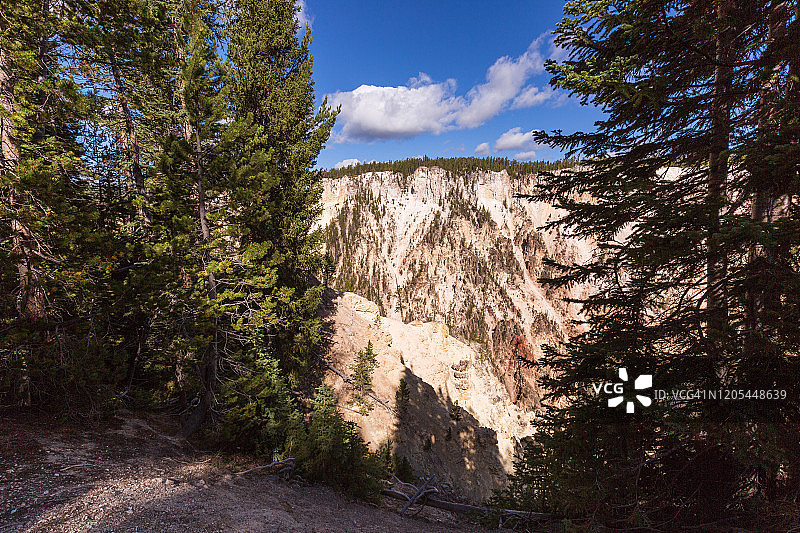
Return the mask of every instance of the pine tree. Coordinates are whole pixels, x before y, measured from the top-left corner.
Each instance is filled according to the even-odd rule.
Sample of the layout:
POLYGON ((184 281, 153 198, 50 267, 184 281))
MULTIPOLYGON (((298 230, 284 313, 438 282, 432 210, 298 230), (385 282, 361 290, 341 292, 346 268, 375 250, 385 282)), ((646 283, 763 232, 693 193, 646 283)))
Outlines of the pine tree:
POLYGON ((235 381, 228 381, 222 388, 224 410, 220 432, 220 438, 225 444, 243 450, 250 450, 273 457, 277 460, 285 450, 290 429, 302 425, 302 419, 280 370, 278 362, 263 347, 250 350, 246 360, 251 368, 245 377, 235 381))
POLYGON ((372 344, 369 340, 367 346, 356 354, 351 370, 352 371, 351 378, 354 385, 362 391, 369 390, 372 386, 372 378, 374 370, 377 366, 377 358, 372 344))
POLYGON ((606 2, 579 0, 568 3, 555 40, 571 55, 565 62, 548 64, 554 85, 600 107, 608 115, 589 133, 537 135, 538 139, 582 157, 582 165, 557 173, 544 173, 536 198, 564 208, 566 215, 551 225, 597 242, 598 254, 585 265, 561 265, 550 283, 561 286, 590 280, 597 290, 581 301, 588 330, 549 351, 546 361, 555 376, 543 383, 556 407, 551 407, 537 436, 538 445, 527 448, 503 501, 626 526, 691 523, 724 519, 749 496, 752 505, 796 494, 800 463, 789 442, 798 429, 798 321, 784 321, 796 313, 798 269, 790 250, 797 247, 796 214, 785 208, 780 217, 750 216, 763 194, 779 205, 798 192, 798 135, 796 114, 797 84, 791 74, 796 63, 796 2, 744 2, 733 11, 724 1, 666 7, 660 2, 606 2), (592 393, 591 384, 615 379, 620 367, 631 375, 650 374, 659 389, 785 389, 788 401, 721 402, 712 400, 657 404, 632 416, 605 406, 606 397, 592 393), (753 334, 759 315, 774 321, 766 343, 761 333, 753 334), (771 266, 759 272, 753 268, 753 250, 771 266), (774 309, 755 302, 768 291, 774 309))
POLYGON ((298 462, 310 479, 320 480, 363 497, 373 497, 380 489, 380 460, 378 456, 370 453, 366 444, 358 433, 357 427, 354 423, 344 420, 336 407, 336 399, 332 389, 323 384, 317 390, 312 402, 313 409, 307 435, 302 436, 298 451, 298 462))
MULTIPOLYGON (((224 359, 253 372, 244 353, 257 347, 258 339, 269 339, 267 349, 295 381, 307 365, 310 348, 320 339, 320 324, 316 313, 321 289, 314 276, 322 266, 317 234, 310 232, 319 199, 319 177, 310 169, 329 134, 335 116, 324 103, 315 114, 308 35, 299 43, 296 36, 295 7, 294 2, 233 3, 224 33, 229 57, 225 67, 215 66, 211 33, 204 25, 203 7, 186 2, 173 19, 173 30, 184 51, 176 54, 182 64, 178 90, 183 134, 182 149, 190 159, 201 250, 194 250, 206 287, 206 302, 199 306, 204 316, 196 317, 206 324, 201 330, 205 344, 194 344, 201 357, 200 402, 181 432, 187 436, 197 430, 212 406, 220 364, 224 359), (220 350, 219 335, 234 336, 240 342, 220 350), (214 217, 208 214, 211 201, 225 206, 214 217), (231 110, 230 122, 223 116, 231 110)), ((233 389, 246 395, 250 378, 245 375, 233 389)))
POLYGON ((106 272, 99 280, 96 307, 100 316, 106 317, 104 338, 111 341, 105 348, 123 360, 122 364, 114 363, 114 387, 120 386, 119 399, 130 401, 134 383, 142 369, 164 363, 159 358, 172 338, 159 336, 174 298, 174 291, 180 285, 176 255, 169 253, 180 239, 166 221, 172 216, 153 204, 152 198, 156 185, 156 167, 161 154, 161 143, 171 121, 167 118, 173 109, 167 91, 171 74, 165 61, 166 29, 163 2, 124 1, 74 2, 76 20, 66 34, 77 75, 83 80, 81 90, 92 101, 93 113, 87 129, 92 127, 92 135, 84 136, 84 145, 92 157, 85 159, 88 174, 85 186, 98 182, 96 198, 109 239, 102 254, 106 264, 106 272), (155 220, 157 208, 163 218, 155 220))
POLYGON ((239 269, 246 288, 228 292, 224 297, 240 305, 238 325, 266 329, 283 367, 292 373, 293 380, 308 367, 310 350, 320 339, 321 325, 316 313, 322 288, 313 277, 323 268, 318 233, 311 231, 321 193, 320 177, 311 168, 330 133, 336 114, 324 102, 315 112, 312 73, 312 58, 309 52, 310 29, 298 43, 295 2, 287 0, 268 2, 241 0, 234 3, 228 34, 228 48, 230 99, 234 122, 230 128, 238 143, 230 170, 228 235, 237 243, 238 264, 227 266, 239 269))
POLYGON ((395 408, 401 418, 407 411, 410 399, 410 392, 406 378, 401 378, 398 385, 398 388, 395 395, 395 408))
POLYGON ((97 339, 86 335, 91 307, 93 270, 98 261, 92 248, 104 238, 95 225, 97 214, 87 190, 81 186, 82 148, 78 141, 81 122, 86 119, 87 101, 79 91, 69 66, 60 59, 66 45, 64 35, 75 18, 69 6, 42 1, 31 3, 4 3, 0 9, 0 202, 0 297, 2 301, 0 320, 4 333, 0 346, 0 387, 10 391, 13 402, 21 405, 50 404, 61 400, 65 392, 83 388, 93 390, 104 372, 97 339), (86 339, 73 350, 74 338, 86 339))
MULTIPOLYGON (((195 2, 181 1, 171 14, 172 44, 176 61, 175 94, 177 129, 166 139, 161 168, 165 187, 163 202, 172 216, 162 217, 168 222, 183 220, 183 227, 174 228, 181 239, 172 249, 182 260, 181 265, 186 287, 178 311, 190 324, 186 336, 188 356, 180 365, 197 364, 200 369, 199 403, 181 429, 181 434, 187 436, 197 431, 214 403, 215 388, 222 359, 219 337, 230 329, 219 302, 218 281, 214 273, 216 262, 225 257, 228 251, 217 228, 225 223, 211 213, 211 202, 223 203, 221 196, 226 189, 230 144, 225 138, 227 114, 227 94, 224 88, 225 71, 222 62, 216 53, 218 42, 214 36, 216 28, 208 26, 216 23, 215 13, 217 6, 212 2, 195 2)), ((243 350, 259 349, 250 341, 243 350)))
MULTIPOLYGON (((0 196, 0 300, 0 394, 3 402, 100 412, 122 404, 176 406, 190 413, 179 434, 189 437, 215 413, 220 440, 239 445, 248 440, 262 454, 295 448, 306 427, 290 394, 289 383, 297 384, 322 333, 317 310, 322 288, 314 277, 322 267, 318 234, 310 230, 318 210, 321 177, 312 169, 336 116, 325 103, 315 108, 308 32, 298 41, 294 1, 221 3, 214 0, 110 0, 57 3, 3 3, 0 15, 0 196)), ((352 428, 339 432, 358 460, 368 457, 352 428)))

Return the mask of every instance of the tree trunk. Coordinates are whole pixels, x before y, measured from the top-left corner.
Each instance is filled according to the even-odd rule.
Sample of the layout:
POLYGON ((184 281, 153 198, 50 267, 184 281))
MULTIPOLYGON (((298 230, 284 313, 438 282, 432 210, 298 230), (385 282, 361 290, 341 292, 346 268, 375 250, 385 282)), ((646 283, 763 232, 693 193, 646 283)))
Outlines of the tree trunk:
POLYGON ((714 80, 711 113, 711 130, 707 200, 709 216, 707 242, 707 311, 708 315, 707 328, 707 336, 717 372, 724 375, 721 363, 726 333, 728 329, 728 297, 726 284, 727 274, 727 256, 720 242, 720 220, 726 200, 726 184, 728 176, 728 157, 730 126, 730 113, 729 94, 732 81, 732 69, 729 63, 729 30, 725 4, 724 0, 717 5, 717 23, 714 80))
MULTIPOLYGON (((215 316, 213 327, 213 338, 209 347, 204 355, 201 373, 201 393, 200 402, 181 429, 180 436, 186 438, 196 432, 200 427, 213 407, 220 358, 218 343, 218 320, 215 316)), ((204 246, 208 245, 211 235, 207 220, 206 201, 203 183, 203 171, 201 159, 201 145, 198 131, 194 128, 195 146, 195 159, 196 173, 195 190, 198 202, 198 219, 204 246)), ((217 285, 213 273, 207 271, 208 295, 210 299, 215 299, 217 295, 217 285)), ((207 269, 209 258, 207 249, 202 253, 203 268, 207 269)))
MULTIPOLYGON (((207 247, 211 240, 211 234, 207 218, 207 210, 204 183, 204 173, 201 155, 202 147, 198 129, 192 126, 186 98, 186 82, 183 76, 183 68, 185 64, 185 52, 183 46, 183 31, 176 16, 172 20, 176 55, 180 72, 177 79, 177 86, 182 114, 182 128, 186 142, 191 145, 194 140, 195 150, 194 156, 195 176, 194 189, 198 206, 198 223, 204 248, 201 268, 207 269, 209 258, 207 247)), ((219 362, 218 331, 218 320, 214 317, 213 339, 205 354, 201 372, 201 393, 200 402, 181 429, 179 435, 185 438, 197 431, 205 420, 209 411, 213 408, 219 362)), ((211 300, 217 297, 217 284, 213 273, 207 271, 208 295, 211 300)))
POLYGON ((111 44, 108 50, 111 69, 118 101, 118 113, 123 124, 122 133, 122 139, 129 165, 125 170, 126 182, 127 187, 139 200, 136 210, 137 214, 143 225, 142 229, 146 232, 152 224, 152 216, 146 205, 147 193, 144 182, 144 178, 140 162, 140 150, 134 122, 127 101, 127 91, 120 72, 115 45, 111 44))

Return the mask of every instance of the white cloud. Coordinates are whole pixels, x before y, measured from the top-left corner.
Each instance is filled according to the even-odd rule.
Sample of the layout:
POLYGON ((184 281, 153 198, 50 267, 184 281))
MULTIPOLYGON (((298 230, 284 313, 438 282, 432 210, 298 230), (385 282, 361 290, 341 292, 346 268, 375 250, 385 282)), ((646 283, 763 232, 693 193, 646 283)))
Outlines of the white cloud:
POLYGON ((528 86, 523 89, 514 99, 510 107, 512 109, 519 109, 543 104, 554 97, 556 93, 550 86, 546 86, 544 89, 540 89, 534 86, 528 86))
POLYGON ((490 146, 488 142, 484 142, 480 144, 474 149, 474 153, 478 155, 488 155, 490 152, 490 146))
POLYGON ((520 151, 514 155, 514 159, 519 160, 528 160, 535 159, 537 154, 537 150, 546 146, 535 142, 532 135, 538 130, 532 130, 523 132, 520 127, 515 127, 510 129, 504 133, 495 141, 494 148, 494 152, 509 151, 520 151))
POLYGON ((351 91, 329 94, 329 100, 334 106, 342 105, 338 121, 343 126, 334 139, 338 142, 412 137, 425 133, 438 134, 448 130, 477 127, 506 109, 535 105, 547 97, 537 95, 552 94, 526 85, 530 77, 543 72, 546 55, 558 52, 549 36, 543 35, 533 41, 523 54, 515 58, 505 56, 498 59, 486 71, 486 82, 475 86, 463 95, 455 95, 456 83, 452 78, 442 82, 435 82, 424 72, 410 79, 405 86, 389 87, 362 85, 351 91))
POLYGON ((533 139, 534 130, 522 132, 520 127, 515 127, 502 134, 495 142, 495 151, 517 150, 538 148, 533 139))
POLYGON ((429 75, 423 72, 419 72, 418 77, 413 77, 408 80, 407 85, 412 88, 418 88, 427 85, 433 84, 433 80, 429 75))
POLYGON ((520 91, 530 76, 544 72, 544 58, 539 50, 546 41, 546 37, 542 35, 531 43, 525 53, 518 57, 513 59, 506 56, 499 58, 487 71, 486 77, 487 82, 472 88, 467 94, 468 103, 458 116, 457 122, 460 127, 476 127, 498 114, 520 91))
POLYGON ((391 87, 382 87, 370 85, 362 85, 351 92, 336 92, 329 99, 333 106, 342 105, 339 120, 343 123, 340 140, 405 138, 425 133, 438 134, 446 130, 453 121, 458 110, 463 107, 461 100, 453 95, 455 84, 454 80, 438 83, 431 83, 428 76, 421 74, 419 78, 412 78, 407 86, 391 87))
POLYGON ((310 27, 314 19, 310 14, 305 0, 296 0, 296 4, 299 9, 296 15, 296 18, 299 24, 299 31, 304 34, 307 23, 310 27))
POLYGON ((334 169, 338 169, 337 170, 342 168, 355 166, 361 163, 360 160, 353 158, 349 159, 346 159, 337 163, 334 165, 334 169))
POLYGON ((528 161, 526 160, 531 160, 536 158, 536 151, 524 151, 526 152, 521 152, 514 155, 514 159, 519 160, 528 161))
POLYGON ((548 58, 558 62, 561 62, 569 59, 570 54, 567 50, 555 44, 554 40, 551 40, 548 51, 548 58))

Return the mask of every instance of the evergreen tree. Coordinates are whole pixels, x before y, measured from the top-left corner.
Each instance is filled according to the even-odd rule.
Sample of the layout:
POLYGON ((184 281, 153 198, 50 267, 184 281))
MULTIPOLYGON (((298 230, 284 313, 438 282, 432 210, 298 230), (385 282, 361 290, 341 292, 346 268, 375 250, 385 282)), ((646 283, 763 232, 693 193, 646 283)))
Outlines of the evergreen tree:
POLYGON ((395 394, 395 408, 400 416, 402 417, 407 411, 410 399, 410 391, 407 382, 405 378, 401 378, 398 385, 398 388, 395 394))
POLYGON ((371 341, 368 341, 367 346, 356 354, 351 370, 352 371, 351 378, 354 385, 359 388, 362 392, 372 387, 372 378, 374 370, 377 366, 377 359, 371 341))
POLYGON ((302 421, 289 389, 281 373, 277 360, 269 356, 264 348, 252 348, 248 355, 248 362, 252 368, 246 376, 236 381, 227 382, 222 389, 224 410, 220 432, 221 441, 243 450, 250 450, 273 457, 277 460, 287 447, 287 435, 293 427, 302 427, 302 421))
POLYGON ((323 385, 318 388, 312 403, 313 410, 307 434, 296 440, 298 462, 310 479, 316 479, 363 497, 374 496, 380 489, 380 460, 378 456, 370 453, 366 444, 359 434, 355 424, 344 420, 336 407, 335 395, 329 387, 323 385))
POLYGON ((310 29, 298 43, 295 2, 288 0, 262 2, 255 0, 241 0, 234 3, 228 30, 228 48, 230 99, 234 122, 231 128, 239 143, 230 170, 228 235, 236 242, 242 288, 227 293, 225 297, 239 305, 238 318, 240 326, 265 328, 274 347, 280 351, 279 360, 294 380, 308 365, 310 349, 320 340, 321 325, 316 313, 322 289, 313 276, 323 270, 318 231, 311 232, 321 196, 320 177, 312 169, 319 152, 328 138, 336 115, 324 101, 315 113, 314 106, 310 29))
MULTIPOLYGON (((197 364, 200 369, 199 403, 182 428, 181 435, 189 436, 199 428, 213 404, 219 366, 223 357, 219 336, 230 329, 219 302, 218 281, 214 272, 216 261, 227 257, 228 249, 217 228, 225 223, 209 209, 212 202, 224 203, 220 197, 226 189, 227 171, 230 155, 230 143, 225 137, 228 116, 223 64, 216 52, 219 43, 215 37, 215 2, 194 2, 180 1, 171 14, 172 43, 176 60, 174 98, 177 104, 175 117, 178 127, 166 138, 161 167, 165 189, 161 201, 166 211, 163 220, 169 224, 178 225, 173 233, 181 239, 172 246, 173 254, 181 258, 179 262, 184 283, 180 305, 176 305, 168 324, 185 321, 189 326, 183 330, 186 356, 180 361, 182 366, 197 364)), ((240 344, 231 351, 238 354, 243 349, 240 344)))
POLYGON ((550 171, 571 166, 577 161, 573 158, 566 158, 560 161, 551 162, 547 161, 529 161, 523 162, 496 157, 477 158, 479 157, 434 158, 422 157, 393 161, 360 163, 353 166, 326 170, 325 176, 331 178, 339 178, 347 175, 352 176, 372 172, 391 171, 407 176, 411 174, 421 166, 438 167, 455 174, 466 174, 477 171, 500 171, 505 170, 512 176, 519 176, 544 171, 550 171))
POLYGON ((222 367, 233 369, 224 401, 240 405, 234 394, 249 395, 261 371, 252 350, 266 350, 296 382, 308 364, 310 351, 321 335, 316 309, 322 291, 314 277, 321 265, 317 234, 311 231, 320 193, 319 176, 311 170, 336 116, 325 104, 315 110, 308 33, 298 42, 294 2, 246 3, 221 4, 213 0, 79 1, 65 3, 3 4, 0 47, 2 119, 2 233, 0 284, 3 298, 0 393, 18 403, 70 403, 76 398, 106 410, 116 401, 198 402, 181 433, 188 436, 199 428, 214 405, 222 367), (228 61, 220 60, 217 50, 226 50, 228 61))
MULTIPOLYGON (((202 353, 200 403, 184 427, 183 434, 193 434, 211 409, 220 365, 223 358, 252 372, 243 349, 257 338, 270 339, 267 348, 295 382, 308 364, 309 350, 320 340, 320 325, 316 310, 322 292, 314 276, 322 267, 317 237, 311 230, 319 199, 319 177, 310 170, 329 133, 335 116, 324 103, 315 114, 308 35, 299 43, 296 36, 295 7, 293 2, 234 3, 225 35, 229 56, 224 76, 197 75, 210 69, 215 48, 209 45, 208 30, 203 28, 203 15, 174 24, 188 35, 183 84, 178 96, 188 123, 183 125, 184 137, 195 136, 190 145, 198 226, 204 251, 199 254, 206 290, 204 346, 196 346, 202 353), (208 192, 213 191, 226 208, 214 216, 208 215, 208 192), (233 336, 242 342, 222 350, 218 342, 219 335, 233 336), (231 122, 222 128, 223 112, 232 111, 231 122), (194 116, 200 116, 211 135, 205 134, 194 116)), ((232 389, 246 395, 251 377, 244 375, 232 389)))
POLYGON ((180 239, 173 228, 166 229, 172 214, 164 212, 163 206, 155 206, 152 199, 156 186, 157 165, 161 152, 161 143, 172 121, 167 118, 173 109, 168 96, 170 73, 165 57, 165 7, 163 2, 126 1, 74 2, 76 21, 65 32, 77 76, 82 80, 81 89, 92 102, 94 112, 84 128, 92 133, 84 136, 84 147, 91 156, 84 159, 87 173, 84 186, 96 190, 94 195, 108 239, 103 252, 105 271, 97 280, 95 307, 98 316, 102 317, 106 349, 122 360, 108 366, 112 371, 112 382, 120 400, 131 401, 135 379, 143 378, 141 370, 164 364, 161 358, 172 339, 158 335, 171 316, 169 311, 181 281, 178 275, 180 258, 170 252, 180 239), (165 217, 155 221, 156 211, 165 217))
POLYGON ((788 206, 798 191, 797 62, 797 2, 746 2, 733 9, 724 2, 670 4, 647 1, 609 2, 578 0, 568 3, 555 40, 570 54, 566 61, 548 64, 554 84, 602 108, 607 115, 592 133, 540 134, 537 139, 583 157, 582 165, 556 173, 545 173, 536 198, 562 207, 567 214, 550 225, 597 242, 598 254, 585 265, 551 265, 560 269, 549 282, 559 286, 591 280, 597 291, 580 301, 588 328, 564 345, 550 348, 546 361, 554 375, 543 383, 553 401, 534 446, 528 446, 502 502, 539 508, 625 527, 674 527, 732 518, 736 509, 797 495, 800 463, 792 441, 798 430, 798 322, 795 318, 797 297, 797 209, 788 206), (657 389, 785 390, 785 399, 726 402, 712 399, 657 404, 630 414, 607 407, 607 397, 593 393, 591 384, 615 379, 619 368, 626 368, 629 375, 652 374, 657 389))
POLYGON ((95 255, 95 247, 100 247, 104 236, 96 225, 97 215, 88 192, 81 184, 83 150, 78 141, 81 122, 86 119, 88 102, 78 89, 68 65, 60 59, 65 47, 64 35, 75 16, 68 6, 45 1, 30 3, 4 3, 0 9, 0 251, 0 330, 0 388, 9 391, 12 402, 20 405, 51 404, 83 388, 94 391, 105 374, 100 341, 91 334, 93 278, 102 260, 95 255), (75 339, 84 341, 73 350, 75 339))

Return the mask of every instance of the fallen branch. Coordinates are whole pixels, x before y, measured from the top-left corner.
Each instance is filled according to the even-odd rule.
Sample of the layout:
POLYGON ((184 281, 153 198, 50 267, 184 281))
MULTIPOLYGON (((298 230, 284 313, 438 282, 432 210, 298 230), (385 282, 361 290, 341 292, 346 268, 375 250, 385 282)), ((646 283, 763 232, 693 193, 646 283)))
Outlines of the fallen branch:
POLYGON ((286 458, 286 459, 268 464, 252 468, 239 472, 238 472, 233 475, 240 475, 254 471, 264 469, 276 468, 281 467, 278 469, 282 472, 286 469, 294 469, 296 464, 296 458, 286 458))
POLYGON ((407 487, 415 491, 417 490, 417 488, 414 484, 404 482, 397 477, 397 476, 390 472, 385 472, 393 479, 393 483, 398 484, 403 487, 407 487))
POLYGON ((82 464, 71 465, 60 469, 60 472, 64 472, 74 468, 89 467, 94 465, 90 463, 84 463, 82 464))
POLYGON ((419 507, 413 515, 414 516, 418 515, 424 508, 426 499, 430 495, 434 494, 438 494, 438 489, 434 488, 428 488, 422 492, 417 500, 419 507))
POLYGON ((436 475, 431 475, 425 482, 416 492, 408 501, 399 514, 404 514, 404 512, 422 496, 427 486, 432 482, 436 475))
MULTIPOLYGON (((504 509, 496 509, 446 501, 433 498, 427 496, 421 504, 453 512, 464 513, 476 513, 484 515, 489 515, 493 513, 498 513, 504 516, 511 516, 528 520, 550 518, 550 514, 504 509)), ((396 499, 406 501, 410 503, 410 497, 404 493, 390 489, 383 489, 380 494, 396 499)))

